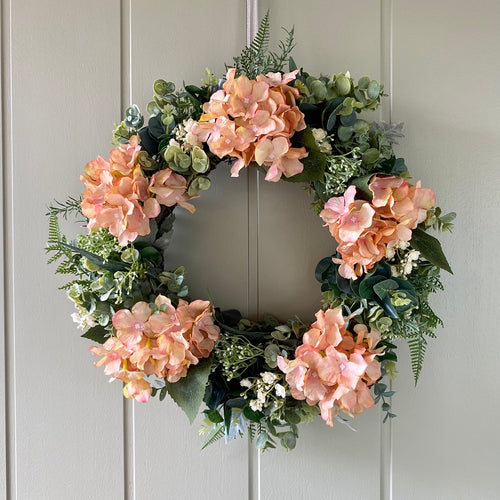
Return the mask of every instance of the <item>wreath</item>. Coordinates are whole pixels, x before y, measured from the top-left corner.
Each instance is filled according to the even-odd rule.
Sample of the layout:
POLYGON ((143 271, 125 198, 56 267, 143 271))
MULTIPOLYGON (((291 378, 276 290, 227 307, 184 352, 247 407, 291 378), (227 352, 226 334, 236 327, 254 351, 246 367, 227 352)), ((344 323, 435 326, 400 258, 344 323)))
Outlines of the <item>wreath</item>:
POLYGON ((335 419, 344 422, 380 401, 388 419, 394 417, 390 404, 392 393, 383 377, 396 375, 396 338, 408 340, 415 382, 420 374, 427 341, 442 322, 429 305, 429 295, 441 288, 440 270, 452 272, 439 243, 428 229, 451 230, 454 213, 442 215, 432 190, 412 182, 404 160, 394 155, 393 146, 401 135, 401 126, 367 121, 365 112, 375 110, 384 96, 382 84, 366 76, 354 81, 349 72, 317 77, 297 68, 290 54, 294 45, 293 28, 279 44, 279 52, 269 52, 269 15, 264 16, 254 41, 241 52, 222 80, 207 70, 201 86, 187 85, 178 91, 172 82, 154 81, 154 100, 147 105, 148 124, 135 104, 127 109, 125 119, 114 129, 111 156, 88 162, 80 179, 86 185, 81 197, 49 206, 49 262, 59 261, 55 272, 74 276, 62 287, 77 307, 73 317, 86 338, 98 343, 89 348, 106 375, 123 382, 123 396, 145 402, 157 395, 162 401, 168 393, 193 422, 203 403, 205 446, 224 436, 227 440, 247 432, 260 449, 274 448, 278 442, 287 449, 295 448, 299 424, 311 421, 318 413, 330 427, 335 419), (296 319, 283 322, 271 316, 250 321, 235 310, 222 311, 209 301, 189 298, 184 267, 170 269, 168 248, 177 207, 194 213, 193 201, 210 187, 210 171, 229 166, 233 178, 244 168, 263 168, 266 181, 303 183, 312 196, 312 208, 324 222, 337 244, 335 253, 324 257, 317 265, 315 275, 321 285, 322 305, 311 325, 296 319), (88 231, 71 241, 62 234, 58 219, 72 213, 84 216, 88 231))

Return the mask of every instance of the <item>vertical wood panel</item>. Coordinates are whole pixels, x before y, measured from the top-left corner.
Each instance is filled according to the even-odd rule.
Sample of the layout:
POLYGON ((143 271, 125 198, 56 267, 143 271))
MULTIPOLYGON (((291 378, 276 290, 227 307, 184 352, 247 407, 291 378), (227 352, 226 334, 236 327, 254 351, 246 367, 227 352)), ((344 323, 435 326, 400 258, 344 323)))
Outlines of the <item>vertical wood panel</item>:
POLYGON ((500 359, 500 337, 495 326, 498 308, 497 282, 499 274, 496 258, 500 244, 500 232, 497 220, 500 203, 500 177, 498 145, 500 138, 500 97, 498 83, 500 79, 500 3, 495 0, 472 3, 465 1, 404 1, 395 2, 395 48, 394 105, 395 121, 405 120, 407 138, 400 143, 415 180, 422 178, 424 184, 435 189, 438 202, 445 210, 456 210, 458 214, 455 233, 442 239, 455 276, 444 275, 446 290, 431 302, 445 322, 445 329, 438 331, 438 341, 431 341, 418 387, 414 390, 406 354, 400 354, 401 368, 396 384, 395 409, 394 490, 395 498, 454 500, 477 498, 490 500, 498 498, 500 487, 498 467, 499 434, 496 430, 500 411, 500 399, 496 374, 500 359))
MULTIPOLYGON (((198 84, 207 65, 217 75, 224 75, 224 61, 229 64, 245 43, 245 1, 220 0, 209 2, 200 0, 182 3, 150 0, 133 3, 132 44, 133 100, 143 109, 152 97, 152 83, 157 77, 172 81, 179 86, 184 82, 198 84)), ((173 498, 192 498, 216 496, 222 499, 246 498, 247 486, 247 465, 246 440, 239 440, 227 446, 222 441, 201 452, 202 438, 198 437, 200 417, 191 427, 184 413, 168 398, 164 402, 152 401, 145 405, 135 404, 136 448, 136 483, 138 499, 154 498, 163 495, 173 498)), ((246 172, 238 179, 229 178, 229 167, 222 165, 211 175, 212 185, 209 191, 201 193, 201 198, 194 201, 198 211, 192 215, 181 209, 176 210, 175 236, 170 249, 171 267, 184 264, 191 297, 209 299, 222 308, 234 307, 246 312, 248 299, 248 213, 246 172)))
MULTIPOLYGON (((264 454, 262 458, 262 500, 269 500, 280 497, 295 498, 318 498, 379 499, 380 421, 380 410, 375 408, 354 420, 355 433, 338 423, 330 430, 319 417, 312 424, 301 426, 297 449, 290 453, 279 451, 264 454)), ((285 319, 298 315, 306 322, 314 321, 314 313, 320 309, 320 287, 314 277, 315 266, 320 259, 333 253, 336 245, 321 220, 309 207, 311 200, 300 186, 283 182, 275 184, 262 181, 261 185, 260 256, 260 312, 271 312, 285 319)), ((313 75, 330 74, 348 71, 356 78, 366 75, 378 79, 380 75, 380 2, 347 2, 318 0, 306 3, 297 1, 274 0, 261 2, 261 11, 271 10, 272 39, 276 43, 283 34, 281 26, 288 29, 294 24, 297 45, 292 55, 297 64, 313 75)), ((374 114, 368 118, 376 121, 379 117, 374 114)))
POLYGON ((9 465, 17 468, 17 499, 57 499, 122 498, 122 431, 120 386, 108 384, 101 371, 93 367, 93 356, 85 351, 91 344, 81 339, 69 316, 73 309, 64 292, 56 293, 56 287, 67 280, 53 276, 54 266, 48 268, 43 250, 47 236, 46 206, 53 197, 62 200, 70 195, 78 196, 83 186, 77 178, 88 160, 109 151, 112 125, 119 113, 119 4, 117 0, 79 2, 37 1, 12 2, 13 109, 13 142, 12 189, 7 217, 13 219, 12 252, 8 265, 15 282, 9 292, 12 298, 12 336, 15 342, 15 371, 10 373, 16 383, 15 406, 16 430, 17 462, 9 465))

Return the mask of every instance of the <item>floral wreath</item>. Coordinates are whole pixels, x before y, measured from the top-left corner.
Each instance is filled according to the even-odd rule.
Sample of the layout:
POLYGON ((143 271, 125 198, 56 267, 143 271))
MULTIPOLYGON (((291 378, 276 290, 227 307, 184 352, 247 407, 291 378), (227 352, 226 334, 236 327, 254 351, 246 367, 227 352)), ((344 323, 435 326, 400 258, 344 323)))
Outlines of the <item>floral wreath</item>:
POLYGON ((154 84, 154 100, 146 107, 150 117, 146 125, 137 105, 127 108, 125 119, 115 129, 110 157, 89 161, 81 178, 86 187, 81 198, 49 206, 49 262, 60 260, 56 272, 75 276, 63 288, 78 310, 71 316, 85 332, 82 336, 101 345, 89 347, 107 376, 123 381, 123 396, 145 402, 157 394, 162 401, 168 393, 193 422, 203 401, 205 446, 224 436, 228 440, 247 431, 259 449, 274 448, 278 442, 287 449, 295 448, 299 423, 311 421, 318 413, 330 425, 364 411, 380 401, 388 419, 394 417, 390 404, 392 392, 382 380, 396 375, 396 339, 405 338, 409 344, 414 375, 417 382, 428 339, 442 322, 428 304, 429 294, 441 288, 440 269, 452 272, 437 239, 428 233, 428 229, 451 230, 454 214, 441 215, 432 190, 411 182, 404 159, 395 157, 392 146, 401 135, 401 126, 369 122, 358 113, 376 109, 384 95, 382 85, 366 76, 356 82, 349 73, 315 77, 296 67, 290 53, 294 45, 292 28, 276 53, 268 52, 269 19, 266 15, 253 42, 242 51, 221 81, 207 70, 202 86, 188 85, 177 92, 173 84, 159 79, 154 84), (304 183, 313 197, 312 206, 337 243, 336 252, 322 259, 316 267, 316 278, 321 284, 323 303, 312 325, 296 319, 282 322, 271 316, 255 321, 243 318, 237 310, 222 311, 206 300, 189 300, 183 267, 170 270, 167 246, 172 236, 175 207, 194 212, 193 200, 210 187, 209 173, 219 165, 229 165, 233 178, 246 167, 265 169, 267 182, 286 181, 304 183), (70 242, 60 231, 58 217, 72 212, 84 216, 89 231, 70 242), (288 61, 289 73, 282 70, 288 61))

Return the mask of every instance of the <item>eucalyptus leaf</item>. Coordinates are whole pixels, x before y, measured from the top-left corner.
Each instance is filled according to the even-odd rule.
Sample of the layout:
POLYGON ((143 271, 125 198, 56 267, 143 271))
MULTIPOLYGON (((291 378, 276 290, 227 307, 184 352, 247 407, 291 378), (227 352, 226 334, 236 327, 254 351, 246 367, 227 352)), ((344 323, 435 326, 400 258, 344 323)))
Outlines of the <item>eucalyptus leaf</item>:
POLYGON ((400 287, 395 280, 391 279, 387 279, 373 285, 373 289, 377 296, 382 300, 389 295, 389 291, 396 290, 400 287))
POLYGON ((339 126, 337 131, 337 135, 340 141, 345 142, 349 140, 352 136, 354 131, 352 126, 346 126, 342 125, 340 126, 339 126))
POLYGON ((355 126, 354 125, 357 120, 357 114, 354 110, 350 115, 340 117, 341 124, 347 127, 355 126))
POLYGON ((283 447, 288 451, 289 451, 295 448, 296 444, 296 437, 294 433, 292 432, 286 432, 281 436, 280 441, 283 447))

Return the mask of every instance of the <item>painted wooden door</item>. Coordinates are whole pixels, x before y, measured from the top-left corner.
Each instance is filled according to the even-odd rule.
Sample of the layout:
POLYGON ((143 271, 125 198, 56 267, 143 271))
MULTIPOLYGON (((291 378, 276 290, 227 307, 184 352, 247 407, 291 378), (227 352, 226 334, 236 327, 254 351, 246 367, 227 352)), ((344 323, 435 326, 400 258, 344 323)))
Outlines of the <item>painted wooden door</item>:
MULTIPOLYGON (((184 499, 207 498, 264 500, 312 498, 442 500, 500 498, 499 458, 500 440, 495 425, 500 415, 500 396, 495 377, 499 363, 500 339, 495 327, 497 267, 494 262, 500 246, 499 214, 500 2, 367 0, 352 2, 333 0, 261 0, 260 13, 270 9, 274 41, 280 38, 280 27, 296 26, 295 61, 315 74, 350 71, 357 77, 367 74, 385 83, 389 97, 377 118, 405 122, 406 135, 397 152, 405 157, 413 174, 435 189, 440 206, 459 212, 455 231, 443 241, 456 275, 444 278, 447 291, 433 300, 446 325, 429 350, 419 385, 413 388, 407 350, 401 345, 399 375, 394 384, 396 420, 382 427, 380 410, 374 409, 355 420, 356 433, 340 425, 331 430, 319 419, 303 428, 295 452, 271 451, 258 458, 245 440, 217 444, 201 453, 197 430, 172 402, 137 404, 122 400, 118 383, 107 384, 70 319, 72 305, 56 287, 62 283, 45 264, 46 206, 51 200, 81 193, 78 177, 86 161, 109 150, 110 131, 129 101, 145 108, 154 78, 196 83, 207 66, 220 75, 245 43, 247 6, 245 0, 178 1, 164 0, 44 0, 2 0, 1 46, 2 134, 2 279, 0 319, 5 334, 1 349, 5 360, 0 393, 5 410, 0 418, 2 455, 1 496, 10 499, 184 499)), ((233 180, 223 168, 217 171, 211 190, 198 199, 196 215, 179 213, 171 263, 186 265, 192 295, 249 312, 310 319, 319 307, 319 289, 312 274, 317 261, 332 252, 332 240, 309 208, 308 196, 298 185, 268 183, 251 171, 233 180)))

